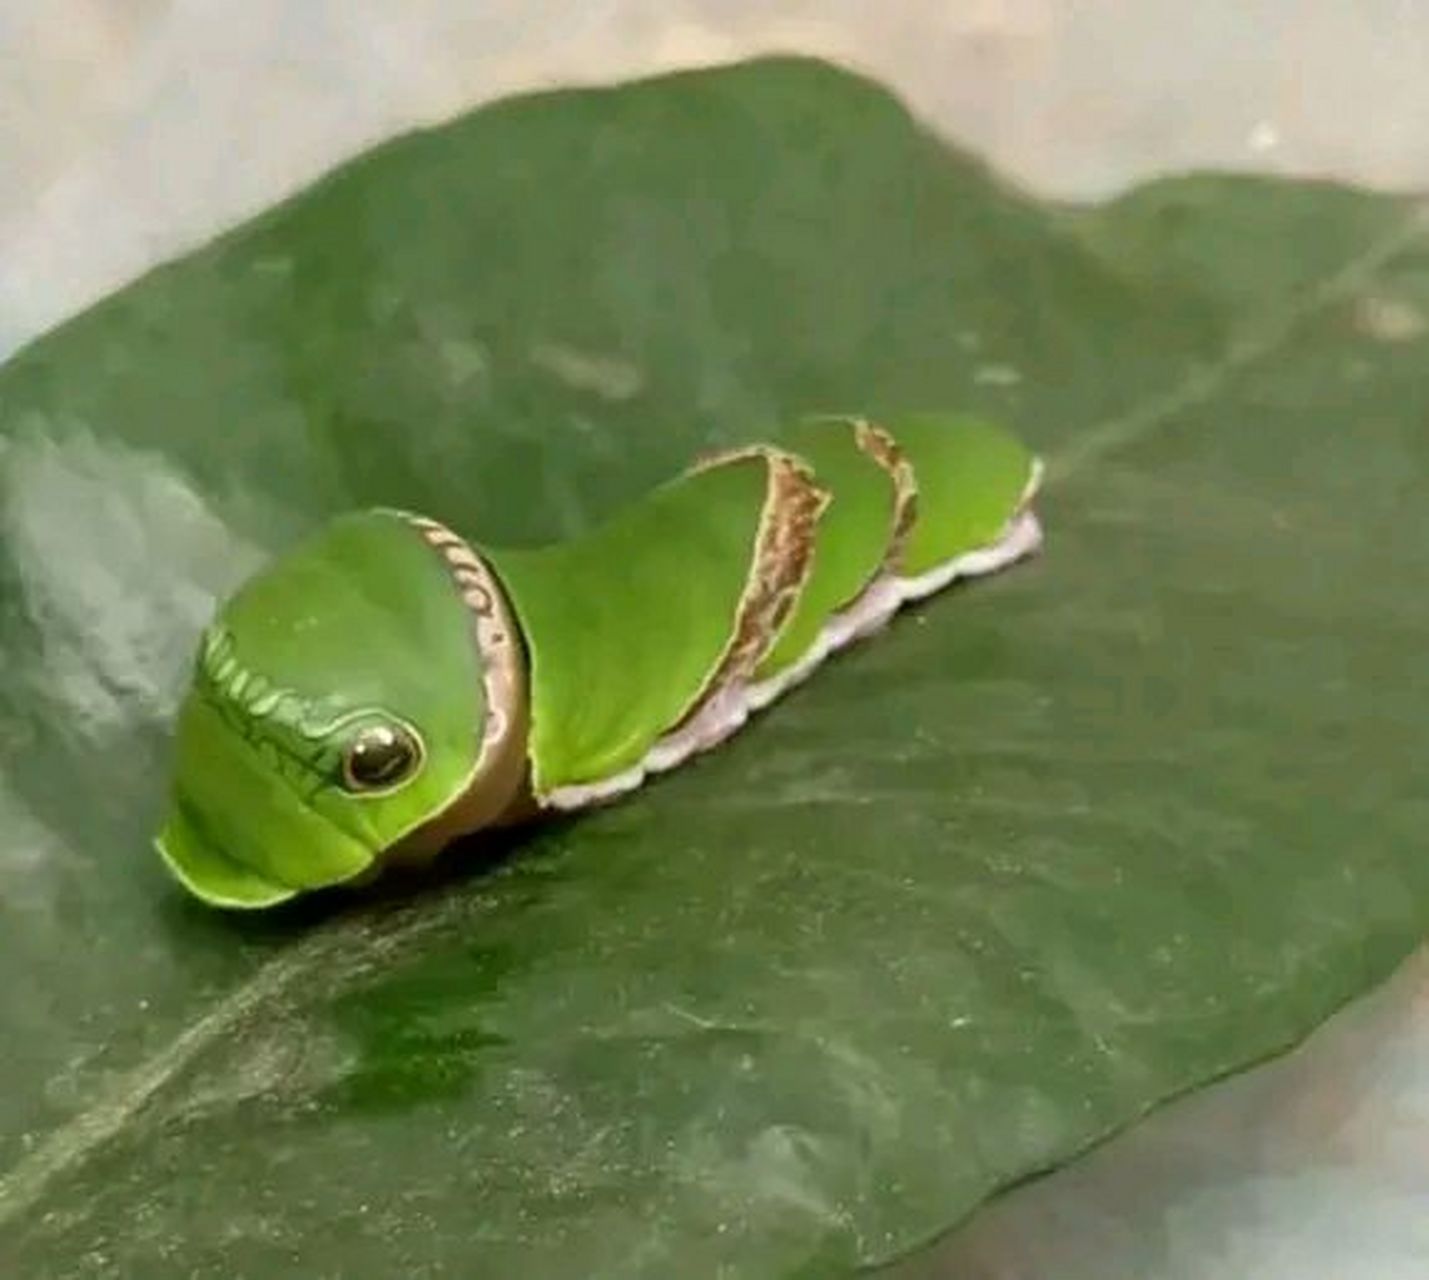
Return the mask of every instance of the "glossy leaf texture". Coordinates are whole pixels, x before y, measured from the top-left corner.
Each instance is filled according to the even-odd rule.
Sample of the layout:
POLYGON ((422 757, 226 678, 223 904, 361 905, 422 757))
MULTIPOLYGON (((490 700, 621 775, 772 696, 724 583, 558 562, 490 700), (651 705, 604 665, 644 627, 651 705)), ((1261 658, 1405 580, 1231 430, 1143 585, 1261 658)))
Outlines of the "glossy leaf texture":
POLYGON ((829 1277, 900 1257, 951 1226, 1002 1186, 1063 1162, 1166 1099, 1295 1044, 1339 1005, 1383 979, 1426 933, 1426 724, 1429 231, 1415 203, 1323 185, 1213 176, 1165 180, 1092 210, 1038 204, 931 134, 877 85, 820 63, 780 58, 623 86, 518 99, 383 147, 46 336, 1 370, 0 753, 0 1255, 11 1275, 256 1276, 829 1277), (358 504, 399 504, 518 543, 577 531, 708 448, 761 437, 802 411, 973 409, 1010 422, 1048 457, 1047 552, 1035 563, 933 600, 828 668, 721 750, 614 807, 451 858, 448 875, 377 900, 235 921, 183 901, 147 847, 163 798, 170 717, 200 625, 236 577, 322 519, 358 504))

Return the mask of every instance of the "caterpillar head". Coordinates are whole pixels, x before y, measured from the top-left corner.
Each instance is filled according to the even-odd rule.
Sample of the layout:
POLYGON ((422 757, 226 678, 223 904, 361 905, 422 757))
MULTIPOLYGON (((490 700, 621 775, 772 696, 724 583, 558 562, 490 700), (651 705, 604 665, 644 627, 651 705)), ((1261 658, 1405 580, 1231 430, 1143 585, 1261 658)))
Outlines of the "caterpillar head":
POLYGON ((214 906, 262 908, 324 886, 365 882, 391 861, 430 855, 456 833, 491 821, 512 800, 521 784, 525 751, 519 642, 498 588, 478 556, 442 526, 395 512, 375 511, 340 518, 248 581, 222 608, 205 632, 179 715, 171 805, 156 844, 170 870, 192 893, 214 906))

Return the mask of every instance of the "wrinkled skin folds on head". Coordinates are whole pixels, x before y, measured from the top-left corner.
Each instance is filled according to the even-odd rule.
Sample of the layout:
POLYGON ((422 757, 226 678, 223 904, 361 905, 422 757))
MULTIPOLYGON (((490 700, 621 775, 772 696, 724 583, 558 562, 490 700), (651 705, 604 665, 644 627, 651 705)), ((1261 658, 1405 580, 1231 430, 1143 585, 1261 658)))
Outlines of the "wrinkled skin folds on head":
POLYGON ((194 894, 212 905, 235 908, 270 906, 309 890, 365 879, 378 870, 384 853, 453 803, 468 787, 477 767, 486 711, 479 649, 473 638, 473 618, 443 561, 400 513, 377 511, 341 517, 251 579, 221 609, 202 637, 192 681, 178 719, 174 782, 170 808, 156 844, 174 874, 194 894))

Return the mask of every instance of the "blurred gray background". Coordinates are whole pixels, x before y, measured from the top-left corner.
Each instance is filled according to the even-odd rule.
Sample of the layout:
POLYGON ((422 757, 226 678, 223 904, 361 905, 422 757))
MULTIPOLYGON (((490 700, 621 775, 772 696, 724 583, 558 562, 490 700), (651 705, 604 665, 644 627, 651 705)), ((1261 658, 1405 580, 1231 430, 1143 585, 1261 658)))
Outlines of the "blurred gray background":
MULTIPOLYGON (((1095 199, 1153 174, 1204 166, 1338 177, 1382 188, 1429 188, 1429 0, 958 0, 795 0, 774 6, 752 0, 464 0, 0 0, 0 356, 149 266, 255 211, 375 140, 523 89, 597 81, 775 51, 819 54, 878 76, 951 139, 978 150, 1025 187, 1054 196, 1095 199)), ((1295 1055, 1178 1103, 1070 1169, 1013 1194, 907 1272, 924 1280, 1417 1280, 1429 1277, 1429 955, 1421 955, 1390 986, 1342 1014, 1295 1055)))

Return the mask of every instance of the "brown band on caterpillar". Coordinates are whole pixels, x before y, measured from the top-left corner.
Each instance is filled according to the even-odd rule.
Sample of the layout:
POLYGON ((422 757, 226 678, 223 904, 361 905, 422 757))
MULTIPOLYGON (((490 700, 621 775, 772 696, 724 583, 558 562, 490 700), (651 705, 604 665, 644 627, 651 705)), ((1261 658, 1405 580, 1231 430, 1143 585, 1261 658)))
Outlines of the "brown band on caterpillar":
POLYGON ((918 488, 915 468, 895 439, 886 429, 866 420, 855 422, 855 440, 860 450, 874 461, 888 474, 894 489, 894 509, 888 545, 881 568, 885 572, 896 573, 901 569, 905 548, 918 519, 918 488))
POLYGON ((404 513, 403 517, 441 557, 454 586, 472 616, 474 637, 482 663, 485 710, 477 759, 466 786, 446 807, 406 836, 388 851, 387 858, 397 862, 425 862, 456 837, 484 826, 496 825, 513 810, 521 808, 528 783, 529 706, 526 656, 519 628, 505 594, 489 564, 461 537, 437 521, 404 513))
POLYGON ((768 484, 748 578, 735 613, 730 639, 722 656, 672 732, 689 722, 705 705, 723 691, 748 680, 780 634, 812 569, 817 523, 832 496, 816 484, 811 468, 794 454, 769 446, 758 445, 731 450, 701 459, 693 469, 700 470, 749 457, 763 458, 768 469, 768 484))

